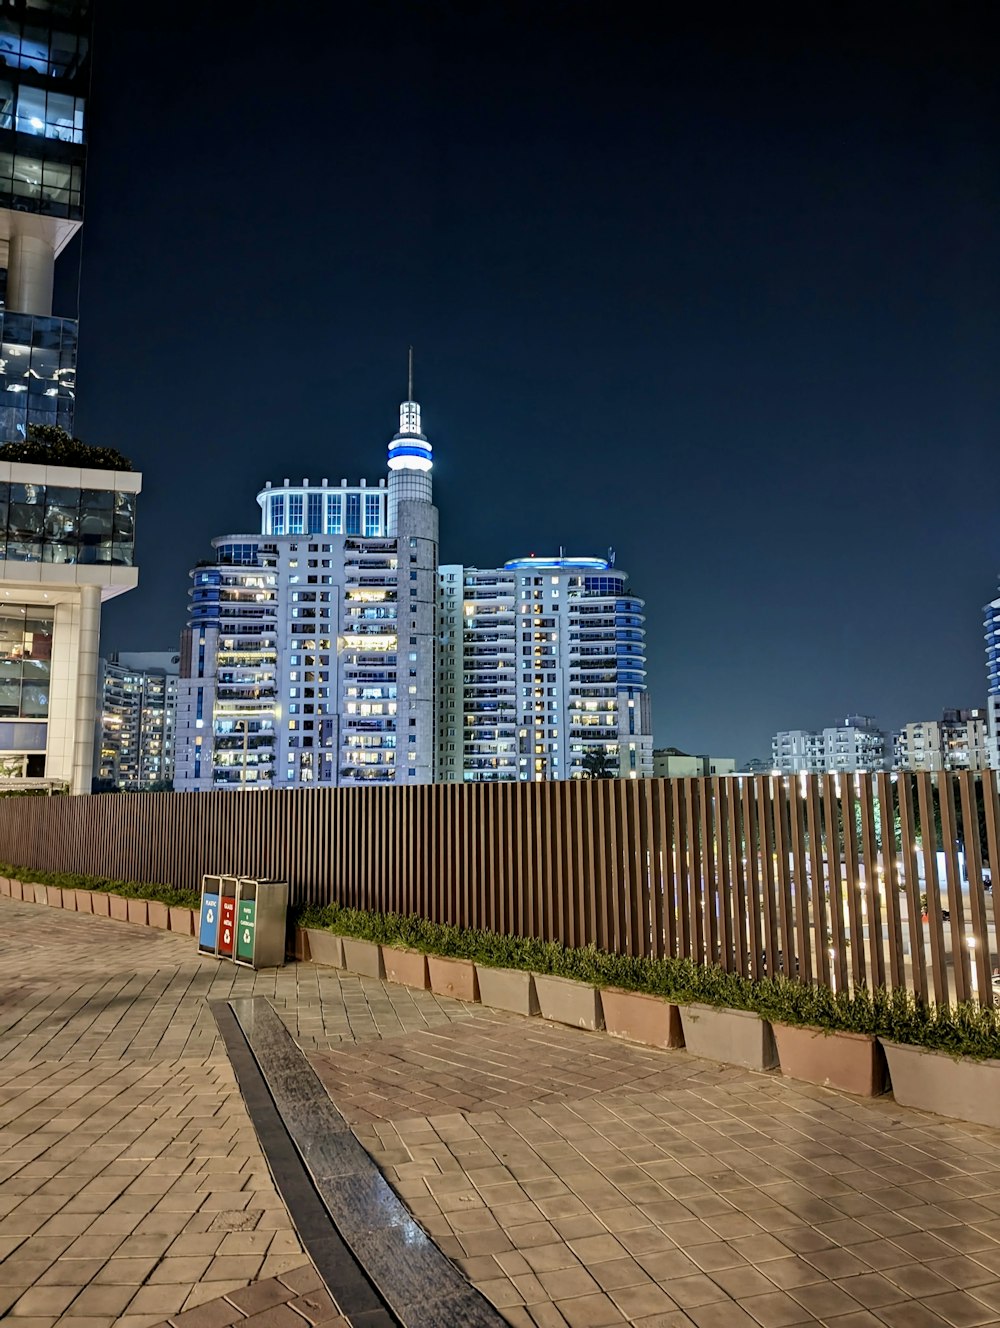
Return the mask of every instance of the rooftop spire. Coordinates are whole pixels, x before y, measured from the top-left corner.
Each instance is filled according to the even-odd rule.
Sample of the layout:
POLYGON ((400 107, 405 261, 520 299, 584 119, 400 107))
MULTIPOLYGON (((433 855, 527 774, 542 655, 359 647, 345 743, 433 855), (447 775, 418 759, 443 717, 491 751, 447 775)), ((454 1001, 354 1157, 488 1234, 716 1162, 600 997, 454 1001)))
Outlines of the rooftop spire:
POLYGON ((413 365, 413 346, 408 347, 408 384, 407 399, 400 404, 400 421, 399 430, 390 442, 388 464, 390 470, 404 469, 425 471, 430 470, 432 462, 432 448, 421 428, 421 412, 419 404, 414 400, 413 365))

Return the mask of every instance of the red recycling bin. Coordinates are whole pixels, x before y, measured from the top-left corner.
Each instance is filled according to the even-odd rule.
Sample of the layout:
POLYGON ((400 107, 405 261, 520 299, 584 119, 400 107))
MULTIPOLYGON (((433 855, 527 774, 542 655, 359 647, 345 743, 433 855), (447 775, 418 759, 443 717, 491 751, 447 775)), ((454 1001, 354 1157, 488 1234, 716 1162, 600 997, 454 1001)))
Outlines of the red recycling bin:
POLYGON ((236 902, 235 897, 224 897, 220 903, 218 954, 233 955, 236 915, 236 902))

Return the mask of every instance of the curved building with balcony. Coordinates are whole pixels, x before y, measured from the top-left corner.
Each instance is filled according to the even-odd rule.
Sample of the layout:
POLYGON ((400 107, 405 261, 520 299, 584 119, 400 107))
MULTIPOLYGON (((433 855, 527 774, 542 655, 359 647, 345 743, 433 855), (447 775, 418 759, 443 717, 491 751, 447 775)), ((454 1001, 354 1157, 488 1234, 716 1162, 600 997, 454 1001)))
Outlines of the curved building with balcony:
POLYGON ((510 559, 502 568, 484 569, 451 565, 439 568, 440 656, 437 772, 441 781, 558 780, 583 777, 596 768, 609 775, 635 779, 652 775, 652 733, 646 680, 643 602, 628 591, 628 577, 607 559, 559 557, 510 559))

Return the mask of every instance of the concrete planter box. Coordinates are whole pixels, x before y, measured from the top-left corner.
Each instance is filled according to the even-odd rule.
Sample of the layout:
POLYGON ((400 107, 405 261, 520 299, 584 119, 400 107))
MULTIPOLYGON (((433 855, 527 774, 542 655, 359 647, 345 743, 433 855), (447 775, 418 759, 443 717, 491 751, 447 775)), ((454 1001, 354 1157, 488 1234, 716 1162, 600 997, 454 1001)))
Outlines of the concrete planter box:
POLYGON ((45 902, 52 907, 63 908, 63 892, 61 888, 52 886, 43 887, 46 897, 45 902))
POLYGON ((0 894, 10 897, 11 893, 11 881, 7 878, 0 877, 0 894))
POLYGON ((148 906, 146 900, 130 898, 126 900, 127 910, 127 920, 132 923, 146 925, 148 921, 148 906))
POLYGON ((72 911, 77 911, 76 897, 76 893, 75 889, 61 889, 62 903, 62 908, 72 911))
POLYGON ((169 918, 169 928, 171 932, 187 936, 193 935, 193 923, 194 911, 186 907, 170 906, 168 910, 169 918))
POLYGON ((778 1066, 778 1058, 773 1035, 769 1023, 754 1012, 713 1007, 696 1003, 680 1007, 682 1024, 686 1047, 693 1055, 755 1070, 766 1070, 778 1066))
MULTIPOLYGON (((305 929, 303 933, 304 939, 304 957, 318 964, 343 969, 345 965, 344 941, 341 936, 322 930, 305 929)), ((369 971, 360 969, 356 971, 369 971)))
POLYGON ((666 1048, 679 1048, 685 1045, 678 1006, 654 995, 612 988, 601 990, 601 999, 606 1030, 613 1036, 655 1047, 666 1048))
POLYGON ((93 913, 92 903, 93 897, 91 891, 81 890, 75 890, 76 911, 83 913, 93 913))
POLYGON ((949 1054, 879 1039, 888 1061, 892 1092, 897 1103, 960 1120, 1000 1128, 1000 1060, 957 1059, 949 1054))
POLYGON ((450 997, 467 1002, 476 1002, 479 998, 479 993, 475 965, 471 960, 433 956, 428 956, 428 968, 431 989, 435 994, 450 997))
POLYGON ((110 916, 110 906, 111 896, 103 892, 94 892, 91 896, 91 904, 92 912, 96 915, 106 917, 110 916))
POLYGON ((535 1016, 539 1014, 539 1006, 534 977, 531 972, 476 964, 476 969, 481 1001, 485 1006, 512 1012, 525 1016, 535 1016))
POLYGON ((535 984, 541 1014, 544 1018, 572 1026, 592 1030, 602 1029, 604 1024, 600 993, 596 987, 571 979, 550 975, 534 974, 535 984))
MULTIPOLYGON (((342 937, 345 970, 365 976, 382 979, 385 975, 381 948, 379 944, 353 938, 342 937)), ((310 934, 310 946, 313 939, 310 934)))
POLYGON ((429 980, 427 956, 421 952, 403 948, 383 945, 382 950, 382 957, 387 980, 416 989, 425 990, 429 988, 429 980))
POLYGON ((23 887, 21 882, 15 878, 9 879, 10 890, 10 894, 13 899, 23 900, 23 887))
POLYGON ((118 920, 128 921, 128 905, 129 901, 123 897, 112 894, 108 896, 111 917, 118 920))
POLYGON ((772 1023, 782 1075, 860 1096, 877 1096, 885 1092, 887 1087, 887 1072, 885 1058, 874 1036, 843 1031, 826 1032, 821 1029, 772 1023))
POLYGON ((166 930, 169 926, 169 906, 161 902, 149 900, 148 903, 148 925, 166 930))

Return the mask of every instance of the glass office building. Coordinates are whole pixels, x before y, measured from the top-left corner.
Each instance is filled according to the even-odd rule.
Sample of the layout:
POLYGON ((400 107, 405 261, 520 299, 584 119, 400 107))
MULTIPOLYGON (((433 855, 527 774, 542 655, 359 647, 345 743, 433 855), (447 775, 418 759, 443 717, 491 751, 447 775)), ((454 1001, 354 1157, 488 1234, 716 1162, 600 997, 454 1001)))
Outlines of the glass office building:
MULTIPOLYGON (((79 793, 91 791, 99 664, 100 603, 135 586, 134 549, 135 504, 142 478, 136 473, 0 461, 0 778, 42 776, 79 793)), ((76 394, 77 324, 74 309, 53 310, 55 263, 82 224, 93 15, 89 0, 25 0, 0 4, 0 443, 25 441, 31 425, 57 425, 73 433, 76 394)))

